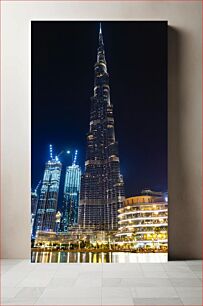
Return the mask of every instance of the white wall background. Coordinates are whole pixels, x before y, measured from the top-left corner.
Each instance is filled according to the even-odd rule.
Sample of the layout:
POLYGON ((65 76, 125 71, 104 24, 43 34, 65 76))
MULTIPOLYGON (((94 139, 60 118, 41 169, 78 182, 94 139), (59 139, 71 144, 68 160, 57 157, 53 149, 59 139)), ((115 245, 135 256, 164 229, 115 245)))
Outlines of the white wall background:
POLYGON ((169 259, 202 258, 201 239, 202 230, 201 225, 201 124, 201 69, 202 65, 201 34, 201 1, 80 1, 2 1, 1 6, 2 44, 1 49, 2 61, 1 72, 2 100, 1 139, 2 170, 1 179, 2 186, 1 193, 1 257, 6 258, 30 258, 30 152, 30 120, 30 20, 37 20, 132 20, 168 20, 169 26, 169 143, 168 151, 169 155, 169 259))

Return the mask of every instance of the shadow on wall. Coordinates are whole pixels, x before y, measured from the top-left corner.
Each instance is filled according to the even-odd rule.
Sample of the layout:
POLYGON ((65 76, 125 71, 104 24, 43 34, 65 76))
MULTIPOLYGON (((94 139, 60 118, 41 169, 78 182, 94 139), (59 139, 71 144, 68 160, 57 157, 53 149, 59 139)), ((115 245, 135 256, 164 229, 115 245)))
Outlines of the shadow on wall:
MULTIPOLYGON (((190 173, 190 169, 191 165, 188 165, 188 158, 186 150, 190 136, 186 134, 184 127, 188 123, 187 118, 188 114, 187 105, 184 92, 186 85, 181 78, 184 78, 184 61, 183 56, 185 51, 183 41, 183 35, 189 34, 183 33, 173 27, 168 27, 168 180, 169 202, 168 208, 169 210, 169 236, 168 241, 169 247, 168 260, 183 260, 183 253, 186 259, 201 259, 202 250, 201 239, 202 228, 201 227, 201 201, 198 195, 200 185, 196 186, 197 190, 196 194, 191 182, 194 177, 194 173, 190 173)), ((193 153, 189 152, 192 158, 193 153)), ((196 175, 198 180, 198 172, 196 175)), ((192 138, 191 143, 192 146, 192 138)))

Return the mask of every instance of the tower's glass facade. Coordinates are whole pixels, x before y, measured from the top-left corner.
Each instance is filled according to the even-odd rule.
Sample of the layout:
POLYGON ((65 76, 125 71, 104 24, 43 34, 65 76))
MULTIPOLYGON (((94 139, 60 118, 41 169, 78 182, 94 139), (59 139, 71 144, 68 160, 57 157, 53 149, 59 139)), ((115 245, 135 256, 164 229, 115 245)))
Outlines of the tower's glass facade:
POLYGON ((62 165, 56 156, 55 160, 53 157, 46 163, 45 168, 43 180, 38 203, 38 206, 35 219, 34 224, 33 236, 35 237, 37 231, 54 231, 55 229, 56 216, 59 190, 60 180, 62 165))
POLYGON ((72 165, 67 167, 66 170, 65 182, 64 187, 64 194, 63 201, 62 214, 61 229, 64 233, 68 231, 68 227, 76 225, 78 222, 78 210, 80 193, 81 177, 81 170, 78 164, 76 166, 74 162, 72 165))
POLYGON ((32 192, 31 193, 31 213, 32 217, 35 216, 37 208, 38 200, 38 195, 36 191, 32 192))
POLYGON ((108 75, 101 26, 100 24, 99 41, 99 46, 97 52, 97 61, 94 67, 94 93, 91 99, 90 128, 87 137, 87 148, 86 155, 85 170, 81 180, 81 191, 79 211, 79 223, 81 227, 88 228, 92 228, 98 230, 116 230, 118 227, 118 209, 121 208, 124 198, 124 184, 122 175, 120 173, 120 164, 118 152, 118 144, 115 139, 113 110, 113 106, 110 100, 109 73, 108 75))

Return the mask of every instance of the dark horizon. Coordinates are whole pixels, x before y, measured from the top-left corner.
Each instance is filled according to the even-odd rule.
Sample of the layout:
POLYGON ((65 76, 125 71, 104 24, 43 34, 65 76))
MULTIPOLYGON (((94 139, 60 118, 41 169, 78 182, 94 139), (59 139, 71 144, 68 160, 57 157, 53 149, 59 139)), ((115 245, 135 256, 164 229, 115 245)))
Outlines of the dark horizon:
MULTIPOLYGON (((142 189, 147 188, 158 191, 167 191, 167 22, 157 21, 124 21, 120 22, 114 21, 103 21, 102 26, 107 63, 110 80, 111 101, 114 106, 115 132, 119 147, 120 163, 125 185, 126 197, 138 194, 142 189)), ((98 44, 99 21, 33 21, 31 30, 32 52, 32 188, 36 187, 38 181, 42 179, 45 163, 49 158, 49 144, 52 144, 56 155, 63 149, 79 149, 79 163, 83 172, 84 168, 86 145, 86 137, 89 127, 90 105, 90 98, 93 94, 94 67, 98 44)), ((65 171, 65 166, 70 160, 63 158, 63 175, 65 171)), ((60 194, 63 188, 63 181, 60 188, 60 194)))

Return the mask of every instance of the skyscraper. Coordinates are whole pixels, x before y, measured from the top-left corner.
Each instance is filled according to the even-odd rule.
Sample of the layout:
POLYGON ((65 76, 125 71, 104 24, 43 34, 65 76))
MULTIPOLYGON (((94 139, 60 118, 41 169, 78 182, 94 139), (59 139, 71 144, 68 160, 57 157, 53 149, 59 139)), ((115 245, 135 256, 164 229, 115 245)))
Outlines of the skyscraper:
POLYGON ((45 168, 43 180, 38 203, 38 206, 34 223, 34 227, 33 236, 35 237, 37 231, 54 231, 55 229, 56 214, 57 210, 58 199, 60 179, 61 173, 62 165, 58 159, 58 157, 53 158, 52 151, 52 147, 50 144, 50 160, 46 163, 45 168))
POLYGON ((85 166, 85 172, 82 176, 81 183, 81 193, 79 211, 79 222, 80 226, 86 228, 91 227, 100 230, 116 230, 118 227, 118 214, 117 210, 121 208, 124 198, 124 184, 122 175, 120 173, 120 164, 118 152, 118 144, 115 139, 114 125, 113 108, 110 98, 109 75, 107 71, 107 65, 105 57, 104 45, 101 25, 100 23, 99 40, 99 46, 97 50, 97 61, 94 67, 94 93, 91 99, 91 107, 89 131, 87 137, 87 146, 85 166))
POLYGON ((77 151, 76 149, 74 159, 72 165, 67 167, 66 170, 65 182, 64 187, 64 193, 63 202, 62 213, 61 230, 65 233, 68 229, 68 227, 76 225, 78 222, 78 210, 80 193, 81 177, 81 171, 80 166, 76 164, 77 156, 77 151))

